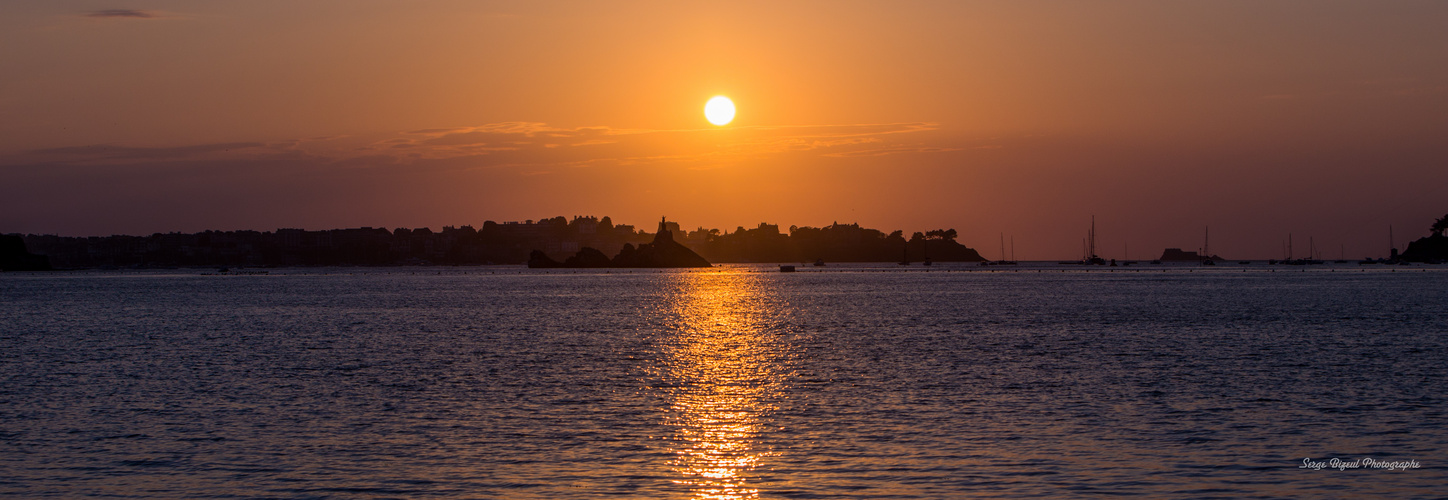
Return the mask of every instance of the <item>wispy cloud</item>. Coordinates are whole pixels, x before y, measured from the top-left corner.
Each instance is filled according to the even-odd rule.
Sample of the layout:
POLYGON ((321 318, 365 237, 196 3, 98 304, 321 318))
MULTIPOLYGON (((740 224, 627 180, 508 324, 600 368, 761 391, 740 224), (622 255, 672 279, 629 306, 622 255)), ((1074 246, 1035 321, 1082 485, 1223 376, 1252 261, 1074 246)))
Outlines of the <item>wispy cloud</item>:
POLYGON ((82 16, 93 18, 124 19, 154 19, 164 17, 161 13, 154 11, 130 9, 107 9, 87 12, 82 16))
POLYGON ((823 156, 832 157, 861 157, 882 156, 895 154, 918 153, 929 153, 955 151, 959 151, 963 148, 929 147, 918 146, 912 147, 897 147, 848 151, 844 152, 826 154, 823 156))
POLYGON ((207 144, 172 147, 139 147, 105 144, 33 150, 0 156, 0 165, 97 165, 162 164, 174 162, 289 159, 307 158, 307 163, 322 168, 389 168, 408 165, 461 170, 524 166, 534 172, 560 172, 558 167, 631 166, 650 164, 672 164, 695 169, 713 169, 784 157, 853 157, 936 153, 960 150, 959 144, 932 143, 931 136, 921 134, 939 129, 931 123, 855 124, 850 125, 749 127, 669 130, 622 129, 607 127, 557 127, 535 122, 506 122, 467 127, 417 130, 383 135, 304 138, 270 143, 242 142, 207 144))

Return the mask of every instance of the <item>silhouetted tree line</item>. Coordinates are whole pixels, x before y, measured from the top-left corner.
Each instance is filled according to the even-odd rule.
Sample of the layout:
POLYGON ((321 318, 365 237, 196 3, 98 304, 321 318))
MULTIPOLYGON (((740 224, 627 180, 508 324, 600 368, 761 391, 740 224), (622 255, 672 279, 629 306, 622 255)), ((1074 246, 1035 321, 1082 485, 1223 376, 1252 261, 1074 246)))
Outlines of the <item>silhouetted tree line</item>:
MULTIPOLYGON (((361 228, 312 231, 285 228, 274 231, 209 231, 198 233, 158 233, 147 236, 67 237, 51 235, 24 235, 23 242, 29 252, 47 257, 51 266, 64 268, 236 266, 362 266, 523 264, 534 249, 560 261, 586 247, 613 256, 627 244, 635 246, 652 241, 653 235, 626 225, 614 225, 609 217, 575 217, 571 220, 560 216, 536 221, 499 223, 486 221, 481 228, 449 226, 435 232, 428 228, 408 229, 361 228)), ((686 233, 670 222, 676 240, 713 262, 806 262, 822 259, 829 262, 884 262, 901 260, 984 261, 977 252, 956 242, 954 229, 914 233, 908 241, 900 230, 887 234, 855 224, 820 227, 790 227, 787 235, 772 223, 730 232, 703 228, 686 233)))

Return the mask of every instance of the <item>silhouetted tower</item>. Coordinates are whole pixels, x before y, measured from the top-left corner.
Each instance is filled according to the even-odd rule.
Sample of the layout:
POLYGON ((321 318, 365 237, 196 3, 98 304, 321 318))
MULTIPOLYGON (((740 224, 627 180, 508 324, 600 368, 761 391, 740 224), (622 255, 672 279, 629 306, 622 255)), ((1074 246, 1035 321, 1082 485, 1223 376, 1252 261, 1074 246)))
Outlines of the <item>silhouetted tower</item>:
POLYGON ((655 242, 663 240, 673 241, 672 233, 668 228, 666 220, 666 217, 661 217, 661 221, 654 239, 655 242))

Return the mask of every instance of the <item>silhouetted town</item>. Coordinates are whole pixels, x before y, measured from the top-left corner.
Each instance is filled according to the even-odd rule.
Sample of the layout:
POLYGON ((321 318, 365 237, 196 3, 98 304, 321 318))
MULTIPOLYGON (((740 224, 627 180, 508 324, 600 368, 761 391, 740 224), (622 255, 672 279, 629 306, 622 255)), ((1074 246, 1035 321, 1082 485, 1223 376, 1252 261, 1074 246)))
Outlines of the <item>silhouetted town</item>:
MULTIPOLYGON (((207 231, 199 233, 158 233, 147 236, 69 237, 50 235, 17 235, 15 255, 38 255, 15 269, 41 269, 45 258, 54 269, 103 268, 234 266, 267 267, 298 266, 371 266, 525 264, 533 250, 560 262, 588 247, 606 256, 620 253, 627 244, 636 248, 654 241, 655 235, 625 224, 614 224, 609 217, 577 216, 570 220, 561 216, 547 219, 497 223, 489 220, 480 228, 445 226, 443 230, 369 227, 313 231, 287 228, 270 231, 207 231)), ((972 262, 985 260, 975 251, 957 242, 954 228, 917 232, 907 239, 903 231, 885 232, 852 224, 834 224, 823 227, 790 227, 783 230, 778 225, 763 223, 754 228, 682 230, 675 221, 665 224, 674 240, 711 262, 881 262, 907 260, 961 261, 972 262)))

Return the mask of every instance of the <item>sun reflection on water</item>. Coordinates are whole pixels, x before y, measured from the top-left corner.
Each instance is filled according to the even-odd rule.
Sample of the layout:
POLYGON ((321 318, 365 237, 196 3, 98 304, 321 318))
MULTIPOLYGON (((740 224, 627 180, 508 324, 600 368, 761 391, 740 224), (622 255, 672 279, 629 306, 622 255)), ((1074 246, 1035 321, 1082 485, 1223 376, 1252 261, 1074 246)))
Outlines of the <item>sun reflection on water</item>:
POLYGON ((767 430, 788 376, 784 360, 789 350, 776 326, 784 313, 779 299, 768 291, 767 279, 757 275, 726 273, 685 273, 670 306, 669 322, 660 344, 663 363, 657 367, 662 395, 669 403, 666 419, 674 434, 668 442, 674 456, 669 466, 682 477, 675 481, 688 486, 696 499, 738 499, 758 497, 758 489, 750 484, 751 473, 772 453, 760 438, 767 430))

